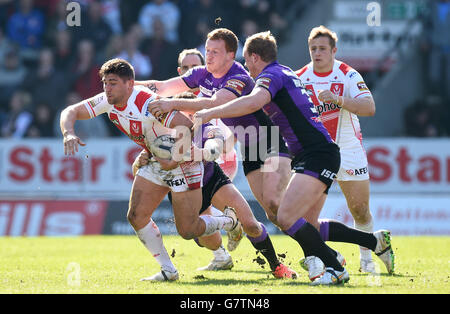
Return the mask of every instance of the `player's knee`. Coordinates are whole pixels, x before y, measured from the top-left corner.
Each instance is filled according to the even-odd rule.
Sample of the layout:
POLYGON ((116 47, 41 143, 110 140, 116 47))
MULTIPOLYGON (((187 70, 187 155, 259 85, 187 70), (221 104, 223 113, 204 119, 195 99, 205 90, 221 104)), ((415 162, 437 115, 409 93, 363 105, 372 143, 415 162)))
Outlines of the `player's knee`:
POLYGON ((195 233, 191 230, 187 229, 179 229, 178 232, 181 237, 186 240, 191 240, 195 238, 196 237, 195 233))
POLYGON ((247 224, 243 225, 243 229, 246 234, 252 237, 256 237, 260 235, 263 229, 262 228, 259 222, 255 220, 254 222, 246 223, 247 224))
POLYGON ((268 197, 263 197, 263 200, 267 209, 270 213, 272 215, 276 215, 277 212, 280 205, 280 201, 279 197, 273 196, 266 196, 268 197))

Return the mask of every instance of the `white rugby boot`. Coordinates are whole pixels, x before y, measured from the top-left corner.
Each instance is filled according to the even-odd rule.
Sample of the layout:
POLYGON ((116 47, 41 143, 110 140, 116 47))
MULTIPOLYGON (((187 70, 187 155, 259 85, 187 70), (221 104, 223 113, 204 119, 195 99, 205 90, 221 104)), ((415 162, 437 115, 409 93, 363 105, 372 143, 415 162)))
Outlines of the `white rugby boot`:
POLYGON ((350 278, 349 274, 345 268, 344 269, 343 271, 337 271, 330 267, 327 267, 325 273, 320 277, 314 280, 311 284, 312 285, 335 285, 344 283, 348 282, 350 278))
MULTIPOLYGON (((325 270, 325 267, 320 259, 320 263, 308 261, 308 263, 306 263, 306 258, 302 258, 299 263, 301 267, 305 270, 309 272, 309 265, 310 263, 315 264, 319 264, 315 267, 319 269, 315 270, 312 270, 309 274, 311 281, 312 281, 319 276, 316 275, 322 275, 325 270), (320 264, 321 262, 323 266, 322 267, 323 269, 321 274, 318 273, 320 273, 320 264), (314 279, 311 279, 311 275, 312 277, 314 279)), ((337 251, 336 250, 337 255, 336 258, 341 265, 344 266, 346 265, 346 261, 344 257, 337 251)))
POLYGON ((380 230, 373 233, 377 240, 377 244, 375 249, 375 253, 381 260, 384 264, 389 274, 393 274, 395 267, 395 256, 394 252, 392 248, 391 241, 390 231, 386 230, 380 230))
POLYGON ((308 256, 300 261, 301 267, 308 271, 308 276, 311 281, 313 281, 323 275, 325 271, 325 266, 321 260, 321 259, 315 256, 308 256))
POLYGON ((197 270, 200 271, 211 271, 228 270, 232 269, 234 266, 233 260, 232 260, 231 256, 227 256, 227 258, 223 260, 216 258, 215 258, 207 265, 203 267, 198 268, 197 270))
POLYGON ((226 206, 224 210, 224 215, 230 217, 234 219, 235 223, 230 231, 227 231, 228 240, 227 247, 228 251, 233 251, 236 249, 243 237, 243 229, 241 224, 237 217, 237 215, 235 209, 231 207, 226 206))
POLYGON ((139 281, 175 281, 179 279, 179 275, 176 269, 174 272, 166 270, 161 269, 161 271, 152 276, 144 278, 143 278, 139 281))

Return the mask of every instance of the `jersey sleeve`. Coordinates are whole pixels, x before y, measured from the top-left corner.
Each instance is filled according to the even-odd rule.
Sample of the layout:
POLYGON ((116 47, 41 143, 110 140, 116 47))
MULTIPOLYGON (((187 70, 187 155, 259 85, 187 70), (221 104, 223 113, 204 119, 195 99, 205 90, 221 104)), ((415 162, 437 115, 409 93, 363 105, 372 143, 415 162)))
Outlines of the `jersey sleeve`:
POLYGON ((253 88, 253 81, 250 76, 238 75, 234 75, 228 78, 223 87, 225 89, 232 92, 233 93, 238 97, 250 93, 253 88))
POLYGON ((347 81, 348 87, 349 97, 354 98, 359 98, 363 97, 372 96, 372 95, 362 77, 357 71, 353 70, 347 74, 347 81))
POLYGON ((270 72, 263 72, 257 78, 255 83, 255 87, 261 87, 266 89, 270 92, 271 96, 272 100, 273 99, 278 91, 282 88, 283 84, 282 79, 280 76, 270 72))
POLYGON ((206 70, 206 66, 198 66, 191 69, 181 76, 187 86, 191 89, 193 89, 199 87, 200 80, 201 78, 204 74, 206 70))
POLYGON ((101 114, 106 112, 110 109, 112 105, 110 105, 107 101, 106 95, 104 92, 97 95, 82 102, 88 111, 91 118, 93 118, 101 114))

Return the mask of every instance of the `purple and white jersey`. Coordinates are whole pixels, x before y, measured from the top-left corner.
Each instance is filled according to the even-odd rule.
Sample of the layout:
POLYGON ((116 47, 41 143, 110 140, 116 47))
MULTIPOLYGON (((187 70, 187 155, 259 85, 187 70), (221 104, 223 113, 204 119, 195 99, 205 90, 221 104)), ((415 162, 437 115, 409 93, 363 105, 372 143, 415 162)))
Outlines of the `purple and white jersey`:
MULTIPOLYGON (((238 97, 249 94, 254 89, 254 81, 242 65, 235 61, 229 71, 222 78, 215 78, 211 73, 207 71, 206 66, 195 67, 187 72, 182 77, 187 86, 192 89, 198 87, 200 91, 199 97, 204 97, 211 98, 219 89, 225 89, 232 92, 238 97)), ((259 139, 259 126, 268 126, 272 125, 271 121, 267 117, 260 109, 257 112, 239 117, 231 118, 221 118, 224 124, 232 128, 234 134, 240 142, 246 146, 256 143, 259 139), (238 126, 249 131, 255 130, 257 134, 239 132, 238 126)))
POLYGON ((272 100, 262 108, 263 110, 276 126, 278 126, 281 134, 285 140, 289 150, 292 155, 297 155, 307 148, 316 145, 323 143, 332 143, 333 141, 327 130, 321 122, 314 105, 300 80, 294 72, 288 67, 281 65, 277 62, 273 62, 265 67, 256 79, 255 87, 261 87, 266 89, 270 92, 272 100))

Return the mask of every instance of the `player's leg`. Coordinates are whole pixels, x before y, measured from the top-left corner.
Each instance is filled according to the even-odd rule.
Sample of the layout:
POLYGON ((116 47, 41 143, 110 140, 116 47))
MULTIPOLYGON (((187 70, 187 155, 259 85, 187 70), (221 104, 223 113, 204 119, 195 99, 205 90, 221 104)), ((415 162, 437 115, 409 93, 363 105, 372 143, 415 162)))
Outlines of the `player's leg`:
POLYGON ((264 207, 272 214, 276 216, 278 209, 285 192, 291 176, 291 159, 286 157, 278 156, 273 156, 266 159, 261 170, 263 175, 263 192, 262 194, 264 207))
MULTIPOLYGON (((364 180, 362 181, 338 181, 341 189, 346 199, 348 207, 354 219, 354 227, 359 230, 371 233, 373 232, 373 219, 369 208, 370 188, 370 180, 364 180)), ((360 270, 364 272, 375 272, 375 265, 372 259, 371 251, 363 246, 360 246, 360 270)))
POLYGON ((174 280, 178 279, 178 273, 169 256, 164 245, 159 229, 151 218, 154 211, 168 192, 168 188, 161 186, 149 181, 138 174, 134 180, 131 192, 127 216, 128 220, 134 229, 138 237, 147 249, 155 258, 161 267, 161 271, 155 275, 142 280, 155 280, 159 281, 166 280, 174 280))
POLYGON ((223 230, 230 231, 234 229, 238 223, 235 217, 224 215, 220 217, 208 215, 199 216, 199 211, 202 205, 202 189, 189 190, 182 192, 176 192, 172 191, 172 202, 176 225, 178 233, 186 240, 197 238, 206 235, 210 235, 219 230, 223 230))
POLYGON ((212 204, 218 208, 224 208, 228 206, 234 208, 246 234, 247 232, 247 237, 257 251, 261 252, 268 262, 272 272, 276 277, 281 278, 286 277, 296 279, 298 274, 288 268, 279 261, 271 240, 269 235, 264 225, 256 220, 249 205, 245 199, 233 184, 227 184, 218 189, 212 199, 212 204))
POLYGON ((323 194, 327 187, 323 182, 312 176, 299 173, 295 173, 292 177, 278 211, 278 221, 283 231, 297 241, 302 248, 306 258, 311 257, 318 257, 324 265, 329 273, 337 274, 338 281, 343 280, 348 280, 348 274, 336 258, 323 241, 318 230, 302 217, 307 214, 310 209, 316 207, 319 202, 323 202, 323 194))
MULTIPOLYGON (((197 244, 201 247, 204 247, 212 251, 214 257, 209 264, 203 267, 196 269, 201 271, 206 270, 229 270, 234 266, 232 258, 224 247, 222 243, 222 237, 220 232, 216 230, 216 232, 210 235, 197 238, 194 239, 197 244)), ((206 210, 201 213, 201 215, 210 215, 219 216, 224 214, 217 209, 216 209, 211 206, 209 206, 206 210)))

